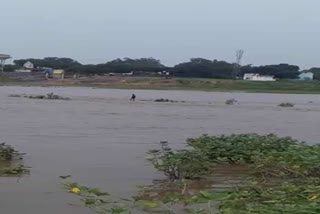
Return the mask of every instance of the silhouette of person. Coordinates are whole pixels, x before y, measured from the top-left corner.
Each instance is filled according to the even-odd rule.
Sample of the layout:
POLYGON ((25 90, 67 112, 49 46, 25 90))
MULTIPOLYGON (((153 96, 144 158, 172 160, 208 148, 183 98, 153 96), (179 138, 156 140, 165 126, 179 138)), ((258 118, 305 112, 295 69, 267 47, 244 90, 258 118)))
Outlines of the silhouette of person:
POLYGON ((130 101, 135 101, 136 97, 136 95, 134 94, 132 94, 130 101))

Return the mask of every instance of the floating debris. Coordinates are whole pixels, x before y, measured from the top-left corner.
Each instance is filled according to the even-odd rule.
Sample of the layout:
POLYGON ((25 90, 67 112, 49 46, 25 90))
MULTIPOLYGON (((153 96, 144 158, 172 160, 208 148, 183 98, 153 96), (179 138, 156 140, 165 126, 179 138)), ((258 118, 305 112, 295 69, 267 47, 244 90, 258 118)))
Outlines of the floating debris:
POLYGON ((71 100, 71 98, 67 97, 62 97, 64 96, 57 95, 53 93, 50 93, 46 95, 23 95, 13 94, 8 96, 11 97, 22 97, 32 99, 38 99, 55 100, 71 100))
POLYGON ((232 105, 240 103, 235 99, 229 99, 225 101, 226 106, 227 105, 232 105))
POLYGON ((181 103, 185 103, 185 101, 180 101, 167 99, 161 98, 159 99, 155 99, 154 102, 164 102, 179 103, 180 102, 181 103))
POLYGON ((292 107, 296 106, 292 103, 286 102, 288 103, 282 103, 277 106, 284 107, 292 107))

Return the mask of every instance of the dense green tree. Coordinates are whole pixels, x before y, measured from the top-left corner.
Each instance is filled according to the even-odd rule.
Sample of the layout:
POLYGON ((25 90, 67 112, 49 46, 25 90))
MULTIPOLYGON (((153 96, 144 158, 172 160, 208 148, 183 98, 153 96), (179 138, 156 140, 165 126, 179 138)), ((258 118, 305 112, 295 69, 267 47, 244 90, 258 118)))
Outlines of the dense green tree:
POLYGON ((213 60, 213 61, 201 58, 193 58, 188 62, 183 63, 176 65, 173 69, 173 76, 189 77, 210 78, 228 79, 232 77, 233 66, 234 65, 224 61, 213 60))
POLYGON ((12 72, 16 70, 18 68, 14 65, 8 64, 4 66, 4 71, 7 72, 12 72))
POLYGON ((81 66, 81 64, 73 59, 67 58, 49 57, 42 59, 32 59, 34 58, 27 59, 15 60, 14 63, 18 66, 22 67, 27 61, 29 61, 33 63, 35 67, 47 67, 55 69, 66 69, 75 66, 81 66))
POLYGON ((303 71, 306 72, 312 72, 314 75, 314 79, 319 80, 320 80, 320 68, 315 67, 308 70, 303 71))
MULTIPOLYGON (((184 62, 172 67, 166 67, 159 60, 152 58, 147 58, 133 59, 129 58, 117 59, 105 63, 93 65, 94 64, 83 65, 75 60, 68 58, 48 57, 43 59, 23 59, 14 61, 17 67, 22 67, 25 62, 30 61, 37 67, 49 67, 55 69, 64 69, 68 72, 75 73, 94 74, 117 73, 128 73, 133 71, 152 72, 154 73, 166 70, 170 72, 173 76, 182 77, 212 78, 223 79, 231 79, 234 68, 234 64, 223 61, 215 60, 211 60, 200 58, 193 58, 188 62, 184 62)), ((295 79, 299 74, 299 67, 294 65, 284 64, 275 65, 255 66, 250 65, 242 66, 239 77, 243 76, 244 73, 258 73, 264 75, 272 75, 279 79, 295 79)), ((314 72, 317 78, 320 78, 320 68, 314 68, 309 70, 314 72)), ((11 71, 14 67, 9 67, 6 69, 11 71)))
MULTIPOLYGON (((188 62, 179 64, 173 68, 174 72, 172 73, 176 76, 191 77, 214 78, 219 78, 228 79, 232 78, 232 72, 234 68, 234 64, 228 63, 229 62, 215 60, 211 61, 206 59, 198 58, 193 58, 188 62)), ((293 79, 297 78, 300 73, 299 71, 299 67, 294 65, 284 64, 277 65, 270 65, 260 66, 256 67, 251 65, 242 66, 241 68, 240 77, 247 73, 257 73, 263 75, 272 75, 279 79, 293 79)))
POLYGON ((165 66, 161 64, 160 60, 159 60, 152 58, 147 58, 135 59, 125 58, 123 59, 117 59, 106 63, 105 66, 106 67, 112 72, 119 73, 117 72, 125 73, 123 72, 140 71, 157 72, 161 71, 165 69, 165 66))
POLYGON ((18 67, 22 67, 28 60, 33 63, 35 67, 47 67, 55 69, 64 69, 68 72, 77 72, 89 74, 117 73, 128 73, 132 71, 140 71, 157 72, 165 70, 167 68, 161 64, 160 60, 152 58, 148 58, 132 59, 128 58, 112 60, 112 61, 101 64, 93 65, 83 65, 78 62, 74 60, 69 58, 48 57, 43 59, 27 59, 15 60, 14 62, 18 67))

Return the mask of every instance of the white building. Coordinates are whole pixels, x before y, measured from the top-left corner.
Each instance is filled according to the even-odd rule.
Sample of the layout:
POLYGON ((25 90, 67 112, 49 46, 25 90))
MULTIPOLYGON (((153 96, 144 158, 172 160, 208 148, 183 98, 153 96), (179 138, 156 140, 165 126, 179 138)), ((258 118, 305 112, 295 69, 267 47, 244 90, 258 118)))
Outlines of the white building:
POLYGON ((170 74, 170 72, 164 71, 160 72, 158 72, 158 75, 165 76, 169 76, 170 74))
POLYGON ((24 62, 23 68, 28 69, 33 69, 34 68, 34 64, 32 62, 28 61, 25 63, 24 62))
POLYGON ((132 72, 128 73, 122 73, 122 76, 133 76, 134 74, 133 70, 132 72))
POLYGON ((274 76, 267 75, 263 75, 250 73, 246 73, 243 78, 244 80, 259 81, 276 81, 276 78, 275 80, 274 76))
POLYGON ((314 78, 314 74, 311 72, 304 72, 300 74, 299 77, 300 80, 313 80, 314 78))

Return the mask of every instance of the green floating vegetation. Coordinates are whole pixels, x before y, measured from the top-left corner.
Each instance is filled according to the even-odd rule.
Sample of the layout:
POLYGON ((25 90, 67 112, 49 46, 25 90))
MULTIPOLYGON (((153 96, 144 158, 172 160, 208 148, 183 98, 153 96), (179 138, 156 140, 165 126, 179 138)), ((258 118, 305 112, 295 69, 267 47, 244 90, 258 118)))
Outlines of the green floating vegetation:
POLYGON ((119 200, 114 200, 110 194, 102 191, 97 188, 92 188, 78 184, 78 183, 67 181, 71 177, 69 176, 61 176, 59 177, 63 179, 63 188, 67 191, 80 197, 82 204, 96 213, 103 214, 103 213, 122 214, 128 214, 130 213, 128 204, 124 204, 123 202, 126 202, 131 201, 127 199, 119 200))
POLYGON ((30 169, 29 168, 24 166, 25 165, 18 165, 20 166, 5 168, 0 168, 0 176, 9 176, 25 174, 30 172, 30 169))
POLYGON ((305 145, 289 137, 279 137, 275 135, 271 134, 267 135, 249 134, 241 134, 233 135, 228 135, 214 136, 204 135, 197 138, 187 140, 187 144, 196 151, 200 151, 204 155, 209 158, 211 162, 227 162, 231 164, 238 164, 243 163, 250 164, 255 161, 257 156, 264 156, 271 153, 276 152, 283 152, 287 150, 288 146, 297 145, 305 145))
POLYGON ((22 164, 16 164, 23 159, 23 156, 25 154, 18 151, 12 146, 5 143, 1 143, 0 146, 0 176, 7 176, 18 175, 28 173, 30 172, 30 169, 22 164))
POLYGON ((178 214, 182 213, 203 214, 276 214, 280 213, 297 214, 315 214, 320 213, 320 145, 310 145, 300 142, 289 137, 279 137, 275 135, 240 134, 234 135, 210 136, 206 135, 187 140, 187 148, 182 150, 172 150, 166 142, 161 142, 160 149, 150 150, 147 154, 151 155, 148 159, 154 165, 155 169, 164 173, 171 185, 177 186, 174 190, 170 190, 156 194, 146 195, 146 187, 141 187, 139 194, 132 199, 110 200, 102 199, 98 190, 97 194, 89 188, 69 183, 66 186, 69 191, 80 196, 85 206, 98 209, 92 209, 99 213, 125 214, 132 213, 155 213, 178 214), (226 168, 241 165, 251 170, 250 179, 242 186, 233 186, 229 189, 216 189, 212 187, 205 190, 196 190, 191 188, 191 184, 203 179, 215 177, 214 167, 221 164, 226 168))

